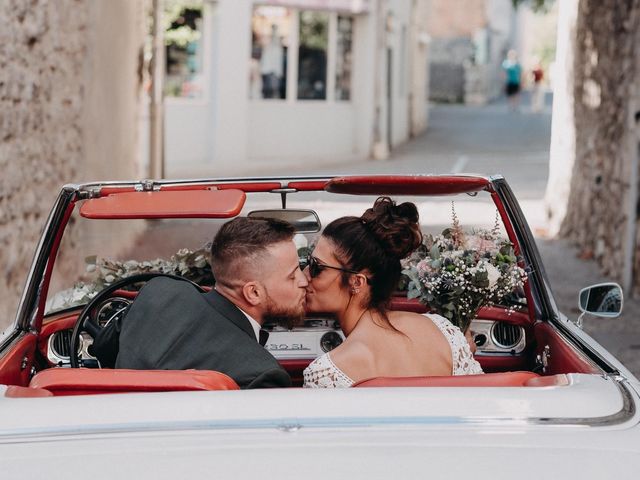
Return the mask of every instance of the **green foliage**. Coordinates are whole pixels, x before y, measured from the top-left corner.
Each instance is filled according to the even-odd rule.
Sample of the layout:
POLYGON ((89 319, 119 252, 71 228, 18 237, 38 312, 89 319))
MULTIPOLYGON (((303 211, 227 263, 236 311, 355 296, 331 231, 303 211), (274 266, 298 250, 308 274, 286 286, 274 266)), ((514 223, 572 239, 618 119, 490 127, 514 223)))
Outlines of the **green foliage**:
POLYGON ((187 21, 186 16, 187 13, 201 17, 203 7, 202 0, 164 0, 163 24, 164 30, 164 39, 166 45, 175 45, 185 49, 187 45, 196 41, 200 38, 201 33, 190 26, 187 21))
POLYGON ((539 13, 545 13, 549 11, 555 2, 555 0, 512 0, 512 4, 515 10, 521 5, 525 4, 529 6, 534 12, 539 13))
POLYGON ((326 50, 328 43, 328 15, 322 12, 306 11, 300 13, 300 45, 303 45, 308 48, 320 50, 326 50))

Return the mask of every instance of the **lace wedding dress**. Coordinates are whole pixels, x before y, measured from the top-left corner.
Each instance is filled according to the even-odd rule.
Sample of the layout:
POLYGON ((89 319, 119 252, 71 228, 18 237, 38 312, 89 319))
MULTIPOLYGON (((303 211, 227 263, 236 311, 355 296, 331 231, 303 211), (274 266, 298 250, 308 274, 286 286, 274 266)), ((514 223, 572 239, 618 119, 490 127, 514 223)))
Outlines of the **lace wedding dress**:
MULTIPOLYGON (((451 346, 453 370, 452 375, 466 375, 483 373, 480 364, 474 359, 466 338, 459 328, 455 326, 445 318, 436 314, 428 314, 427 317, 439 328, 451 346)), ((355 382, 334 364, 330 357, 329 352, 315 359, 304 371, 304 388, 342 388, 351 387, 355 382)))

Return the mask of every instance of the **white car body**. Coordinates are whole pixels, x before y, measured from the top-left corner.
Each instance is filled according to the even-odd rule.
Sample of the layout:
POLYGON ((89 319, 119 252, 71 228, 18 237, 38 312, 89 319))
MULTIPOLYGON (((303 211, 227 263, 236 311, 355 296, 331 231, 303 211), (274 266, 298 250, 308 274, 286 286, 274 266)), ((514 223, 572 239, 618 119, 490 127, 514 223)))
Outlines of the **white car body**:
POLYGON ((568 374, 569 385, 554 387, 460 387, 347 389, 338 391, 301 389, 287 390, 208 392, 181 392, 24 399, 0 398, 0 469, 3 478, 130 478, 171 479, 188 477, 235 478, 500 478, 537 479, 543 474, 559 478, 633 478, 640 470, 640 413, 637 408, 639 384, 591 375, 568 374))

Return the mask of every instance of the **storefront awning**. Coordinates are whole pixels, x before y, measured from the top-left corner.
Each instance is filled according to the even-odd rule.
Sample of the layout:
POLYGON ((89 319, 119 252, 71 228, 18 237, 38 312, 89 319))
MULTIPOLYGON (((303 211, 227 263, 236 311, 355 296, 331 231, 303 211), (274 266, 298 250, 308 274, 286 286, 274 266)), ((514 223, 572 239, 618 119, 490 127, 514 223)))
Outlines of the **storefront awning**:
POLYGON ((349 12, 354 14, 367 13, 370 11, 370 0, 266 0, 260 3, 265 5, 282 6, 310 10, 344 11, 349 12))

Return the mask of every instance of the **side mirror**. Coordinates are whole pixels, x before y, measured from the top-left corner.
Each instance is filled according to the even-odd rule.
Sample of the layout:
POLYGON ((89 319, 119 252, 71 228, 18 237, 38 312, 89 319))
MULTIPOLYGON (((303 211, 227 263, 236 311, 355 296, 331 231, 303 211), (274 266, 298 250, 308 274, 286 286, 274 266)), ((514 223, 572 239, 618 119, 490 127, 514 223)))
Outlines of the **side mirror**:
POLYGON ((286 209, 275 209, 271 210, 255 210, 248 213, 246 217, 259 217, 274 218, 285 221, 293 225, 296 233, 315 233, 320 231, 321 227, 321 222, 316 212, 312 210, 286 209))
POLYGON ((582 312, 601 317, 613 318, 617 317, 621 314, 623 305, 623 292, 621 287, 616 283, 602 283, 582 289, 579 294, 579 307, 582 312))

